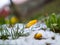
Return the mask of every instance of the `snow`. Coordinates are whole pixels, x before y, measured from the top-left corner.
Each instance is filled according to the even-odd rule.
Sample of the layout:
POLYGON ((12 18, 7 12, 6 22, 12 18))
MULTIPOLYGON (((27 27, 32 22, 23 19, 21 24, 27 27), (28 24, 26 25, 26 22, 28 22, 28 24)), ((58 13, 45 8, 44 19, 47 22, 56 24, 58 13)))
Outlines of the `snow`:
MULTIPOLYGON (((32 26, 29 28, 24 28, 24 34, 29 33, 31 35, 24 37, 20 37, 17 39, 11 40, 13 39, 7 40, 1 40, 0 38, 0 45, 46 45, 46 43, 49 43, 51 45, 60 45, 60 34, 59 33, 55 33, 49 30, 49 28, 47 28, 47 26, 45 24, 41 23, 37 24, 36 22, 36 24, 32 26), (42 34, 42 38, 46 38, 44 39, 38 40, 34 39, 34 36, 37 32, 38 34, 38 32, 42 34), (40 29, 42 28, 46 28, 46 30, 40 29), (55 39, 54 40, 50 38, 55 37, 55 39), (32 30, 31 31, 31 29, 32 29, 32 30)), ((19 30, 21 30, 22 29, 24 24, 17 24, 13 27, 15 31, 17 27, 17 25, 19 25, 19 30)), ((11 28, 6 27, 9 29, 10 32, 11 28)))

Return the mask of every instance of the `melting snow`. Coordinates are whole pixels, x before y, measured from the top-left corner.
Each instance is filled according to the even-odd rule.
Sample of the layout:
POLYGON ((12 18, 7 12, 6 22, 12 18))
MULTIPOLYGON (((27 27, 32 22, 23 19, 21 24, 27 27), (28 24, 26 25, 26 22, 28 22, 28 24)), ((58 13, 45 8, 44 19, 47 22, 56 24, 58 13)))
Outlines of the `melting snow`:
MULTIPOLYGON (((59 33, 55 33, 49 30, 45 24, 36 24, 29 28, 26 28, 24 29, 24 33, 29 33, 30 35, 26 37, 19 37, 18 39, 15 39, 15 40, 0 40, 0 43, 1 45, 46 45, 46 43, 49 43, 50 45, 60 45, 60 34, 59 33), (42 33, 44 39, 45 38, 46 39, 36 40, 36 39, 34 39, 34 36, 37 32, 42 33), (46 30, 42 30, 41 28, 46 28, 46 30), (54 41, 53 39, 51 39, 51 37, 55 37, 54 41), (33 28, 32 28, 33 27, 33 28), (32 29, 32 30, 31 29, 32 29)), ((23 28, 23 24, 18 24, 20 29, 19 30, 23 28)), ((17 24, 14 27, 15 30, 17 28, 17 24)), ((10 32, 11 28, 8 28, 10 32)))

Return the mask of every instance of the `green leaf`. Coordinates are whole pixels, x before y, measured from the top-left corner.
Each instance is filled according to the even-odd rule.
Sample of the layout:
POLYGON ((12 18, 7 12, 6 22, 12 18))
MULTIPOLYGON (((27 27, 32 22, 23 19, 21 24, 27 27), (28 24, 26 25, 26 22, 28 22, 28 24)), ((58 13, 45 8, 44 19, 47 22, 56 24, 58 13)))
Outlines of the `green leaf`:
POLYGON ((0 19, 0 25, 6 24, 5 23, 5 19, 6 18, 2 17, 0 19))

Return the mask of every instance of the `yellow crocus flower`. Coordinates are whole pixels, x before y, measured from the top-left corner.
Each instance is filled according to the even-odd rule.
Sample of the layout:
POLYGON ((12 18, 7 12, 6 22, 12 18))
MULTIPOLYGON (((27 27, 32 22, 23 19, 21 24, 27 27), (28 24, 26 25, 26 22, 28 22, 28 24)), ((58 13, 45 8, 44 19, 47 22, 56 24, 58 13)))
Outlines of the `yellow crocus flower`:
POLYGON ((13 17, 12 16, 10 20, 12 25, 13 24, 14 24, 18 22, 18 18, 14 16, 13 17))
POLYGON ((26 25, 26 28, 28 28, 35 24, 36 22, 37 24, 37 20, 33 20, 29 21, 26 25))

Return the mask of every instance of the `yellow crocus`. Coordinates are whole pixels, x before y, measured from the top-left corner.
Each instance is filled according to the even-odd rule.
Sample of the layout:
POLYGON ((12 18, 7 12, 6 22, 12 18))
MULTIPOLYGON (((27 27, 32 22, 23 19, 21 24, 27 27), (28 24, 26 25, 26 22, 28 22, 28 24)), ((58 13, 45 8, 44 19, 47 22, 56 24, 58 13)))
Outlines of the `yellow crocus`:
POLYGON ((12 25, 13 24, 14 24, 18 22, 18 18, 14 16, 13 17, 12 16, 10 20, 12 25))
POLYGON ((42 34, 40 33, 36 33, 34 36, 35 39, 41 39, 42 38, 42 34))
POLYGON ((29 21, 26 25, 26 28, 28 28, 35 24, 36 22, 37 24, 37 20, 33 20, 29 21))

